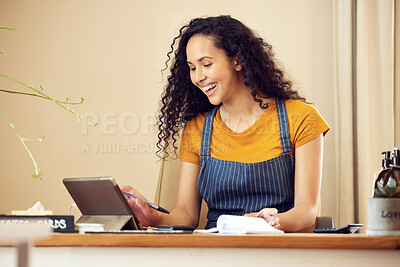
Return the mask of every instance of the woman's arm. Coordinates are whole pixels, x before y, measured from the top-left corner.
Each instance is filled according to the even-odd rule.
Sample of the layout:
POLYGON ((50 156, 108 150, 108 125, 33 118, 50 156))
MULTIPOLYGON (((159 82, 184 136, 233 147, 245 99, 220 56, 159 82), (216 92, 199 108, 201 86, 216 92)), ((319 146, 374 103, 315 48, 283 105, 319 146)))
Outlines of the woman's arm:
POLYGON ((245 216, 252 216, 264 218, 271 226, 285 231, 286 232, 295 232, 311 226, 314 222, 317 214, 322 171, 323 145, 323 135, 321 134, 305 144, 297 148, 295 152, 295 197, 294 208, 284 213, 277 213, 276 208, 266 208, 256 213, 245 214, 245 216))
MULTIPOLYGON (((153 209, 143 202, 137 199, 128 198, 128 202, 143 226, 169 225, 192 225, 197 227, 201 205, 201 197, 197 189, 197 181, 200 169, 199 165, 181 161, 181 165, 180 178, 176 208, 169 214, 164 214, 153 209)), ((129 186, 125 186, 120 189, 143 198, 136 190, 129 186)))
POLYGON ((197 188, 197 183, 200 170, 200 166, 192 163, 181 161, 181 169, 179 186, 178 190, 178 194, 177 203, 175 209, 170 213, 173 215, 171 224, 179 224, 198 226, 200 213, 201 205, 202 198, 197 188))
POLYGON ((295 197, 294 208, 284 213, 279 213, 275 216, 279 218, 280 229, 289 232, 298 231, 307 227, 311 226, 314 222, 317 215, 322 172, 323 150, 323 135, 321 134, 305 144, 295 149, 295 197))

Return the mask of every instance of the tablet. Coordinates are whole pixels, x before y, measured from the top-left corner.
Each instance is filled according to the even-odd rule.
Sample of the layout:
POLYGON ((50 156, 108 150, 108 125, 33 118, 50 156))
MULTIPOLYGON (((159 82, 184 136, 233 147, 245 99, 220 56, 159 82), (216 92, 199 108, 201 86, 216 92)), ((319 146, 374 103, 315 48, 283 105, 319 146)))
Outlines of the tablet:
POLYGON ((121 221, 121 218, 128 218, 119 229, 109 229, 112 230, 130 230, 142 230, 140 222, 129 205, 118 185, 112 177, 91 177, 87 178, 64 178, 63 183, 79 209, 83 216, 77 221, 84 223, 90 222, 95 223, 100 223, 104 221, 112 226, 111 222, 121 221))

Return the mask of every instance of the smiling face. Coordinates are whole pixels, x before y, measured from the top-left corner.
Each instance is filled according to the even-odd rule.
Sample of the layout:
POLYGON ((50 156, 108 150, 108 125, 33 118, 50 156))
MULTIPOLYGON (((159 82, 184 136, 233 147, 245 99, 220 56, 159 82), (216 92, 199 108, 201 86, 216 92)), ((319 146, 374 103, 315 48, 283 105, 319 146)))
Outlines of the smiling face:
POLYGON ((224 50, 217 48, 214 44, 212 37, 201 35, 194 35, 188 42, 186 49, 187 58, 187 62, 190 69, 190 76, 192 83, 205 93, 212 104, 215 105, 228 101, 235 96, 235 92, 237 92, 244 86, 240 71, 241 71, 241 67, 235 59, 230 59, 226 54, 224 50))

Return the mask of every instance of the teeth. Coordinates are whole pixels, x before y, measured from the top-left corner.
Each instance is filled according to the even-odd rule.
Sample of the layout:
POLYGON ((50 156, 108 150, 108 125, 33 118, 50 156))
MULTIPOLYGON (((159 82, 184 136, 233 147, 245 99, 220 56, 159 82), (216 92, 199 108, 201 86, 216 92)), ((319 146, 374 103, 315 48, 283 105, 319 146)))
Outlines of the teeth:
POLYGON ((206 92, 216 87, 217 85, 217 83, 212 83, 214 84, 211 84, 207 86, 202 88, 204 92, 205 91, 206 92))

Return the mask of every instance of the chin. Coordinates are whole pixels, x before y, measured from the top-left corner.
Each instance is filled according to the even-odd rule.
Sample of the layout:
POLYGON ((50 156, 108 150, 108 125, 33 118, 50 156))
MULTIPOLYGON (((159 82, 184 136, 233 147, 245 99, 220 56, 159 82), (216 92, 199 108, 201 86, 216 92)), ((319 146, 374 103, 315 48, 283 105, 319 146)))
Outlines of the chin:
POLYGON ((218 105, 222 103, 222 101, 216 99, 208 98, 210 103, 213 105, 218 105))

